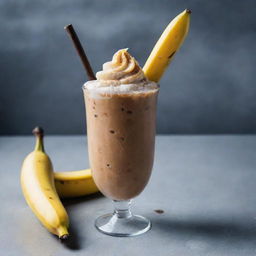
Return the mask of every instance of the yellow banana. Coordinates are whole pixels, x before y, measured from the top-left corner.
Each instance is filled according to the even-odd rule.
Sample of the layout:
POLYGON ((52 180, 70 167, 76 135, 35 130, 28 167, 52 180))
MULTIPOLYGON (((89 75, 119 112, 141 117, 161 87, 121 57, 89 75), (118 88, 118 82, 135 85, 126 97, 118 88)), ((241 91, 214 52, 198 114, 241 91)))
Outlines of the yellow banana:
POLYGON ((77 171, 61 172, 55 172, 54 175, 55 185, 58 195, 62 198, 66 198, 83 196, 87 195, 92 194, 99 191, 94 182, 92 176, 91 171, 90 169, 86 169, 84 170, 77 171))
POLYGON ((189 29, 190 17, 191 11, 186 9, 172 20, 166 28, 157 42, 145 64, 143 68, 145 75, 148 79, 152 81, 159 82, 165 70, 182 44, 187 34, 189 29))
POLYGON ((50 159, 44 151, 43 140, 43 130, 38 127, 33 130, 33 132, 36 137, 36 143, 34 151, 29 154, 25 159, 22 166, 21 173, 21 184, 23 193, 26 200, 28 204, 34 213, 38 218, 43 225, 52 233, 56 235, 61 239, 67 239, 68 235, 68 230, 69 221, 67 213, 60 200, 55 188, 54 183, 53 167, 50 159))

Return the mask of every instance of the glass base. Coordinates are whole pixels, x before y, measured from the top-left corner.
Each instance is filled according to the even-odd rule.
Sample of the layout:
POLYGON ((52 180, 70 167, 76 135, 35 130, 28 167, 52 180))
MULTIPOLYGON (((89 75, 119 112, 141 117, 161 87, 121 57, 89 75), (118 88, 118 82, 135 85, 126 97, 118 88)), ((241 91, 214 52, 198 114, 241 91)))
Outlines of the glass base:
POLYGON ((140 235, 148 231, 151 227, 151 221, 146 218, 142 216, 136 215, 130 215, 127 219, 127 217, 123 218, 118 217, 118 213, 112 213, 110 214, 106 214, 97 218, 95 222, 95 226, 99 231, 103 233, 111 236, 122 237, 130 237, 140 235))

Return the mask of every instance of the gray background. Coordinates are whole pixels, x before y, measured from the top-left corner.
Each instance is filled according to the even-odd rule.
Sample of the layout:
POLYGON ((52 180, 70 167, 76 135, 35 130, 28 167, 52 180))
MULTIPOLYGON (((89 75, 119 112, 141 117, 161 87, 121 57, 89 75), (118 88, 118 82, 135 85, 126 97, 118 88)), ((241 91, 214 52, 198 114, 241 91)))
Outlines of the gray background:
POLYGON ((255 35, 256 29, 256 1, 251 0, 241 1, 169 0, 136 0, 124 1, 116 0, 100 1, 76 0, 78 1, 62 0, 35 1, 1 0, 0 5, 0 84, 1 88, 0 99, 0 134, 29 134, 35 125, 42 125, 49 134, 68 134, 83 133, 85 129, 84 108, 81 86, 86 79, 83 68, 63 27, 69 23, 73 23, 93 65, 95 71, 100 69, 102 63, 110 59, 117 49, 129 47, 131 52, 137 59, 143 65, 153 46, 165 27, 173 17, 186 8, 191 8, 192 12, 191 28, 188 38, 161 81, 158 110, 158 133, 256 133, 255 102, 256 89, 254 75, 256 63, 255 55, 256 51, 255 35))

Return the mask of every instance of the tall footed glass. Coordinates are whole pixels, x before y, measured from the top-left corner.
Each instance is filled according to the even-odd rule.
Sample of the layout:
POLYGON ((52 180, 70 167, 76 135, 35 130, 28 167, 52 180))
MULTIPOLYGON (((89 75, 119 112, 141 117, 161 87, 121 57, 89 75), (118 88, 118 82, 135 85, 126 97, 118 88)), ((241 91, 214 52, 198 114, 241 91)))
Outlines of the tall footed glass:
POLYGON ((100 191, 107 197, 113 199, 114 211, 115 212, 101 216, 96 219, 95 225, 98 230, 106 234, 114 236, 133 236, 141 234, 149 230, 151 226, 150 221, 144 217, 132 214, 130 209, 131 199, 140 194, 147 184, 151 174, 154 156, 156 112, 156 108, 158 89, 154 89, 140 92, 123 94, 96 94, 91 92, 84 86, 83 88, 86 106, 87 130, 90 167, 91 167, 94 180, 100 191))
POLYGON ((103 233, 114 236, 133 236, 141 234, 149 230, 151 226, 150 222, 147 218, 137 215, 133 215, 130 209, 131 199, 140 194, 147 184, 150 177, 153 164, 155 139, 156 108, 158 89, 153 89, 122 94, 118 93, 102 93, 98 94, 87 89, 85 84, 83 88, 85 98, 87 126, 88 143, 90 167, 91 167, 94 180, 100 191, 107 197, 113 200, 114 208, 114 212, 98 217, 95 222, 96 228, 103 233))

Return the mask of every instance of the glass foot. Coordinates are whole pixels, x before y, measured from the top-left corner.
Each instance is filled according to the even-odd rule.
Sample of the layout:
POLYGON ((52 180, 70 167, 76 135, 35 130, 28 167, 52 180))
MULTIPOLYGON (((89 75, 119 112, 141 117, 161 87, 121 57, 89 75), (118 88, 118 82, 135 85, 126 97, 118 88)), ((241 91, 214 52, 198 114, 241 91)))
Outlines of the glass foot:
POLYGON ((130 237, 140 235, 150 230, 151 226, 151 222, 147 218, 137 215, 131 215, 128 217, 121 217, 116 213, 110 213, 112 214, 108 214, 98 217, 95 222, 95 226, 99 231, 103 233, 111 236, 122 237, 130 237))

